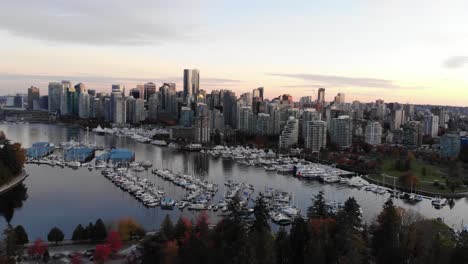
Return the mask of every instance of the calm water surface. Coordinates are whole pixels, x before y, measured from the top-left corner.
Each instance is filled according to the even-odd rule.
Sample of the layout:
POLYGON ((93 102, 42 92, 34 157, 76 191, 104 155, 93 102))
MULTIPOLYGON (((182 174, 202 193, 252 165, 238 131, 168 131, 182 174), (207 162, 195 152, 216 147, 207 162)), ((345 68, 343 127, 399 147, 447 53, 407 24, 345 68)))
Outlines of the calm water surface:
MULTIPOLYGON (((22 224, 30 236, 30 240, 40 237, 44 239, 51 228, 56 226, 63 230, 68 239, 78 223, 86 224, 99 218, 110 224, 124 217, 131 217, 142 223, 147 230, 158 228, 167 213, 175 219, 182 214, 191 218, 199 213, 186 210, 182 212, 176 208, 172 211, 155 208, 148 209, 130 195, 121 190, 95 170, 91 171, 85 168, 78 169, 51 167, 47 165, 31 165, 25 167, 30 176, 24 181, 24 188, 20 187, 8 197, 0 197, 0 229, 4 228, 9 220, 12 225, 22 224)), ((372 222, 389 195, 380 195, 339 185, 327 185, 312 181, 303 181, 288 175, 281 175, 274 172, 266 172, 262 167, 247 167, 226 159, 214 158, 205 154, 180 152, 168 148, 139 143, 129 138, 97 135, 90 132, 88 137, 90 142, 111 147, 129 148, 135 152, 137 161, 150 160, 154 163, 153 168, 166 168, 201 177, 219 185, 219 191, 212 201, 217 202, 224 196, 224 182, 229 179, 251 183, 255 186, 255 193, 263 191, 266 186, 293 193, 294 204, 305 212, 313 196, 323 189, 327 200, 344 201, 349 197, 354 197, 363 209, 364 220, 368 223, 372 222)), ((87 133, 77 128, 72 128, 56 125, 34 124, 0 124, 0 130, 4 131, 9 139, 14 142, 19 142, 25 147, 30 147, 34 142, 49 141, 57 145, 61 142, 73 139, 80 141, 86 140, 87 133)), ((398 206, 414 210, 427 217, 433 218, 440 217, 449 225, 457 228, 464 224, 468 224, 468 198, 456 200, 454 207, 446 206, 439 210, 433 208, 428 199, 416 205, 409 205, 400 200, 395 201, 398 206)), ((182 189, 162 180, 147 171, 138 174, 163 187, 167 195, 179 200, 185 193, 182 189)), ((216 213, 210 212, 211 221, 216 222, 219 217, 216 213)))

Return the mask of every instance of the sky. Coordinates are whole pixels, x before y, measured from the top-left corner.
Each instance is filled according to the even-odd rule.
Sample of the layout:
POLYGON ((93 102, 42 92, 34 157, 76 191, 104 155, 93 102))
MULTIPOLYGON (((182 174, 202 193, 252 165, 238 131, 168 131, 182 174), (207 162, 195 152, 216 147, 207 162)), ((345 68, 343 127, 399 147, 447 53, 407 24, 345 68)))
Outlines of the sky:
POLYGON ((0 0, 0 94, 12 94, 25 91, 32 85, 41 88, 41 93, 46 94, 48 82, 66 80, 85 83, 87 87, 109 92, 113 83, 122 83, 128 89, 145 82, 176 82, 178 90, 182 90, 183 68, 195 68, 200 70, 201 88, 210 91, 214 89, 231 89, 239 95, 258 87, 265 87, 266 97, 272 98, 288 92, 296 99, 302 96, 316 97, 318 87, 326 87, 326 100, 331 100, 339 92, 345 93, 347 101, 357 100, 368 102, 380 99, 390 102, 468 106, 468 21, 466 17, 468 1, 404 0, 326 0, 251 1, 245 0, 228 1, 220 0, 127 0, 0 0))

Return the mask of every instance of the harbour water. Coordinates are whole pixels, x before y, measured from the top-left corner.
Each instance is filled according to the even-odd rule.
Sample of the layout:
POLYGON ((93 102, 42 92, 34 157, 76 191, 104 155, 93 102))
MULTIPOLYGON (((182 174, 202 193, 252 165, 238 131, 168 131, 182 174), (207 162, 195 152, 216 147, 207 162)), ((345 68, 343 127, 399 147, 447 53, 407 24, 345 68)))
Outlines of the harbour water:
MULTIPOLYGON (((182 214, 190 218, 196 217, 200 212, 176 209, 164 210, 159 207, 147 208, 128 193, 124 192, 107 179, 97 170, 62 168, 55 166, 28 164, 25 169, 29 175, 22 186, 8 196, 0 197, 0 229, 5 228, 9 220, 12 225, 22 224, 28 233, 30 240, 40 237, 45 239, 49 230, 55 226, 63 230, 68 239, 78 223, 84 225, 101 218, 109 225, 121 218, 132 217, 142 224, 147 230, 157 229, 167 213, 174 219, 182 214)), ((25 147, 29 147, 35 142, 51 142, 58 146, 60 142, 72 140, 81 141, 86 140, 107 147, 127 148, 135 151, 136 161, 151 160, 154 168, 163 168, 196 176, 219 185, 219 191, 212 200, 216 202, 222 199, 224 192, 224 182, 228 180, 252 184, 255 188, 254 196, 268 187, 291 193, 293 197, 293 203, 305 213, 314 195, 323 190, 328 201, 344 202, 348 197, 354 197, 363 209, 363 220, 370 224, 375 218, 390 194, 380 195, 360 189, 351 188, 338 184, 323 184, 316 181, 307 181, 298 179, 292 176, 265 170, 261 167, 241 165, 230 159, 216 158, 206 154, 191 152, 180 152, 171 148, 139 143, 130 138, 107 135, 99 135, 79 129, 57 125, 35 124, 0 124, 0 128, 12 142, 19 142, 25 147)), ((463 198, 455 201, 453 205, 437 209, 433 208, 429 199, 413 205, 407 204, 402 200, 395 200, 396 205, 413 210, 429 218, 441 218, 450 226, 457 228, 468 223, 468 198, 463 198)), ((171 197, 177 201, 181 199, 185 192, 180 188, 152 174, 149 170, 137 173, 159 186, 171 197)), ((222 212, 209 212, 210 220, 215 223, 222 212)))

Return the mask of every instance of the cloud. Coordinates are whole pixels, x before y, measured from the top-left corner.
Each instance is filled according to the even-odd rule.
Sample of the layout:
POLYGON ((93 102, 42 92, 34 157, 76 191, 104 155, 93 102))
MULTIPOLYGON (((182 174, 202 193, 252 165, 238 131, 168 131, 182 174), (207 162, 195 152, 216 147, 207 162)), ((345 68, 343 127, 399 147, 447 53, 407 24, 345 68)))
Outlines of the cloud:
POLYGON ((443 66, 447 68, 454 69, 463 67, 467 62, 468 64, 468 56, 452 56, 444 61, 443 66))
POLYGON ((181 0, 166 1, 162 0, 137 0, 133 1, 121 0, 69 0, 65 1, 55 0, 17 0, 13 1, 0 1, 0 29, 17 36, 51 42, 88 44, 93 45, 131 45, 160 44, 176 40, 186 40, 196 36, 198 27, 193 21, 199 21, 202 0, 185 1, 181 0))
POLYGON ((422 89, 425 87, 420 87, 402 86, 397 84, 392 80, 372 78, 364 78, 350 77, 331 75, 307 74, 297 74, 275 73, 270 73, 267 75, 278 77, 282 77, 298 79, 308 82, 305 84, 295 84, 282 86, 293 88, 293 87, 302 88, 309 87, 313 88, 324 87, 354 87, 369 88, 392 89, 422 89))

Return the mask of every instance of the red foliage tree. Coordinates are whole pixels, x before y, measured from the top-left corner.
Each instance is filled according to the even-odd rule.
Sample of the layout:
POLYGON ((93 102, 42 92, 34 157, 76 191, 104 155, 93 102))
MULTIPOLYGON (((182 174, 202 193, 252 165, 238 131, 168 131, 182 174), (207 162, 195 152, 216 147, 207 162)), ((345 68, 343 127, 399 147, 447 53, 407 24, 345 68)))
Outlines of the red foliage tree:
POLYGON ((40 258, 43 256, 47 249, 47 245, 43 243, 44 242, 40 239, 37 239, 32 246, 28 248, 28 254, 31 258, 36 259, 40 258))
POLYGON ((122 247, 122 241, 119 233, 115 231, 113 231, 109 233, 107 240, 107 242, 110 248, 112 253, 115 253, 119 251, 122 247))
POLYGON ((94 254, 94 258, 95 262, 99 263, 103 263, 108 260, 111 252, 111 249, 109 245, 107 244, 101 244, 96 246, 96 250, 94 254))

